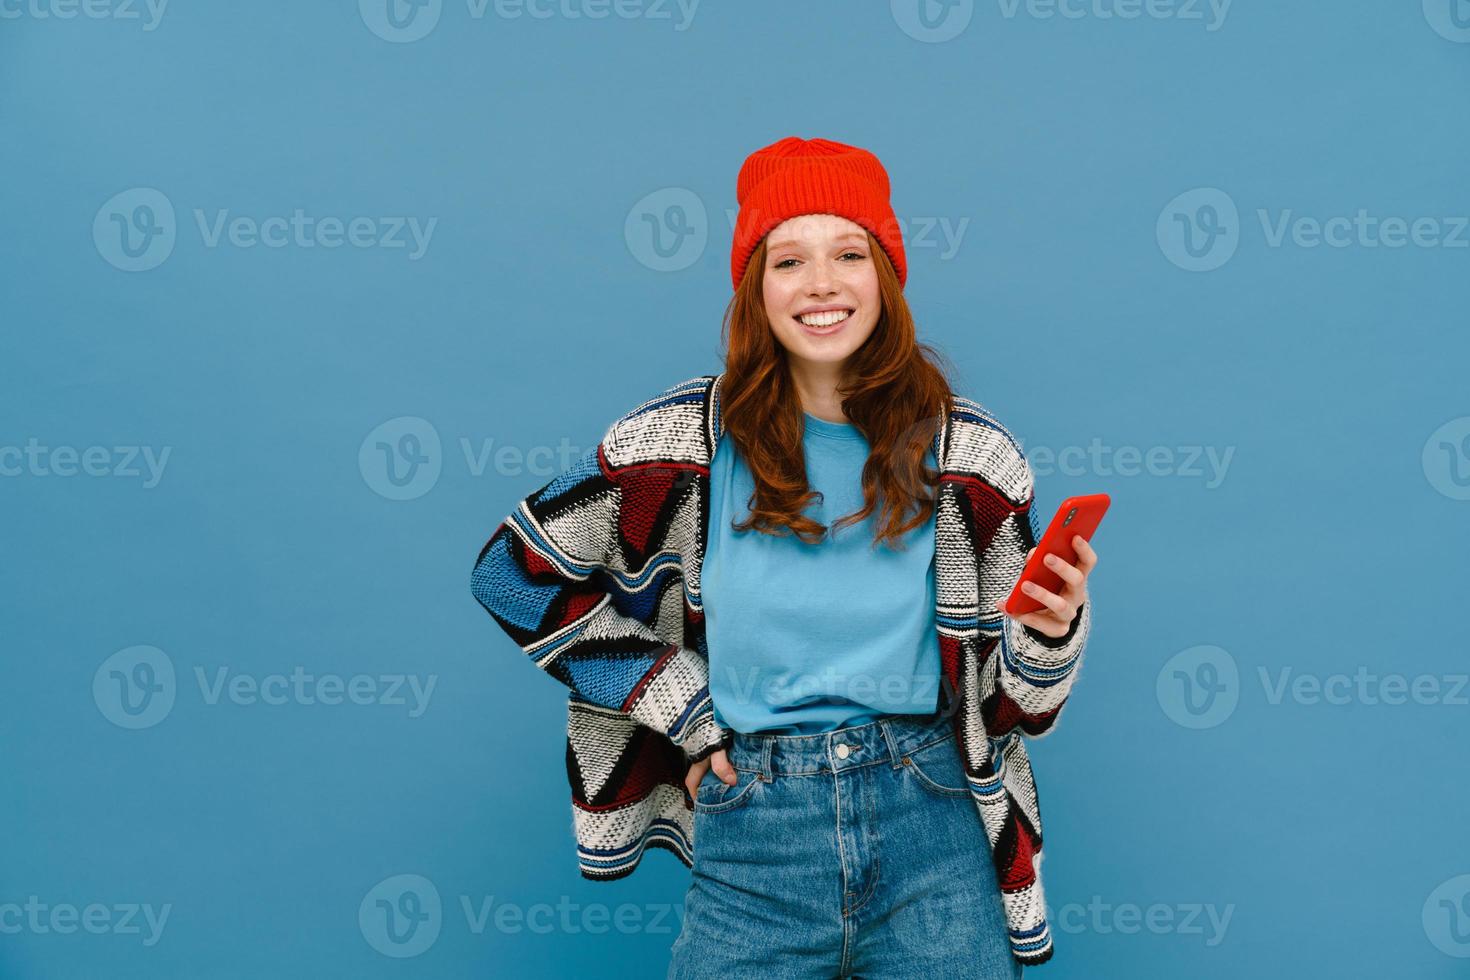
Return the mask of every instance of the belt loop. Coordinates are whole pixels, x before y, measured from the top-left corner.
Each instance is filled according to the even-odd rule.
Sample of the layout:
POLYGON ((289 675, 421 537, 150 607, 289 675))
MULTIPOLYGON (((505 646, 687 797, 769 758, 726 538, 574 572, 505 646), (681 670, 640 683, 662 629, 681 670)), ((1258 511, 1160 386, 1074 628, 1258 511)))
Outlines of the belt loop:
POLYGON ((760 775, 762 781, 769 783, 773 781, 771 762, 773 748, 775 741, 774 737, 767 736, 762 739, 762 751, 759 763, 760 775))
POLYGON ((901 760, 902 754, 898 746, 896 738, 892 732, 890 719, 886 718, 880 718, 878 724, 890 754, 892 768, 899 768, 902 764, 901 760))

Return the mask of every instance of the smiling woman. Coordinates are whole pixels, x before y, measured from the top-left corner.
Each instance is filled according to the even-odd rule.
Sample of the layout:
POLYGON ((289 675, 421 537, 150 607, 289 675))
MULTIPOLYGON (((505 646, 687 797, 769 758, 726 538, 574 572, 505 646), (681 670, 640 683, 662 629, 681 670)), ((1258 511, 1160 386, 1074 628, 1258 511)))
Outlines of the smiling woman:
POLYGON ((764 246, 763 267, 770 270, 762 292, 771 326, 792 357, 816 363, 839 363, 857 349, 871 334, 880 314, 878 280, 871 266, 873 247, 865 230, 855 222, 833 214, 803 215, 783 222, 764 246), (823 344, 804 344, 801 338, 824 338, 823 344), (841 342, 824 342, 841 333, 841 342))
POLYGON ((1041 877, 1042 820, 1024 739, 1051 730, 1071 692, 1090 627, 1086 579, 1097 559, 1089 548, 1062 570, 1063 592, 1041 595, 1045 608, 1013 617, 1000 609, 1037 539, 1032 474, 1015 438, 977 402, 954 393, 936 353, 919 341, 903 291, 907 266, 884 170, 872 153, 839 142, 788 137, 749 156, 739 173, 725 372, 686 379, 624 413, 593 451, 520 504, 483 546, 472 573, 473 592, 536 664, 568 685, 567 758, 582 874, 603 881, 631 875, 648 848, 668 848, 693 868, 682 931, 672 949, 669 978, 856 976, 1010 978, 1053 955, 1041 877))

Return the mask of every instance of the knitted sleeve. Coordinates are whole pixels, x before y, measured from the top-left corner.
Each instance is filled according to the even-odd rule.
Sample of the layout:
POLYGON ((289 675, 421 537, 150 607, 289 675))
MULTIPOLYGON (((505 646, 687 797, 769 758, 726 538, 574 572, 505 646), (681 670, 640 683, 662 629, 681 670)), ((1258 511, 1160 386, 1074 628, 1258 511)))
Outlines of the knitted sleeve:
POLYGON ((498 624, 538 666, 587 701, 622 712, 667 736, 693 760, 703 759, 730 740, 714 721, 705 660, 689 649, 665 641, 636 612, 647 578, 629 573, 622 559, 619 531, 625 490, 607 458, 618 431, 615 422, 601 441, 564 472, 528 496, 500 523, 480 552, 471 573, 471 592, 498 624))
POLYGON ((1028 462, 1017 447, 1020 500, 1007 515, 981 558, 981 608, 1001 620, 995 668, 982 672, 995 689, 982 693, 990 714, 985 720, 992 736, 997 736, 1013 725, 1026 735, 1038 737, 1052 730, 1076 680, 1091 625, 1091 598, 1080 606, 1065 636, 1053 638, 1022 624, 1003 612, 1000 607, 1022 573, 1027 554, 1040 538, 1034 495, 1034 478, 1028 462))

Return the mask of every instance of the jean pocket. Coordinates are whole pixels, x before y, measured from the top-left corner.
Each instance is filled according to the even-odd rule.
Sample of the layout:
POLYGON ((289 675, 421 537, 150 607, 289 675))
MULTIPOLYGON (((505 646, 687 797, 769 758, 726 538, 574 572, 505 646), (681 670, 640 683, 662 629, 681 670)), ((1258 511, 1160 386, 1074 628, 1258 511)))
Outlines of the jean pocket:
POLYGON ((694 807, 697 812, 709 814, 729 811, 744 805, 749 801, 756 785, 761 782, 760 773, 754 770, 735 768, 736 783, 731 785, 724 782, 711 766, 705 773, 697 787, 694 797, 694 807))
POLYGON ((967 778, 954 735, 950 734, 939 740, 916 750, 911 750, 903 756, 903 762, 909 768, 920 785, 933 794, 946 797, 965 796, 970 794, 967 778))

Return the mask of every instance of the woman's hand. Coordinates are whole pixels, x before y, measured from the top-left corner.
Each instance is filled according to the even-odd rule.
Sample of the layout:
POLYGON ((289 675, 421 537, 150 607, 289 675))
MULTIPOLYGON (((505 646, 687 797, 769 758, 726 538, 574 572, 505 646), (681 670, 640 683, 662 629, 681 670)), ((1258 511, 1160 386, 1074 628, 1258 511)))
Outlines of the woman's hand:
MULTIPOLYGON (((1060 595, 1029 582, 1022 583, 1022 592, 1043 603, 1047 608, 1013 617, 1019 622, 1053 638, 1066 635, 1079 608, 1087 599, 1086 577, 1095 569, 1098 559, 1096 552, 1084 538, 1075 534, 1072 543, 1079 560, 1075 566, 1054 555, 1047 556, 1043 563, 1063 579, 1063 587, 1060 595)), ((1034 546, 1027 554, 1028 561, 1035 550, 1034 546)))
POLYGON ((695 797, 697 789, 706 771, 710 768, 712 763, 717 776, 730 785, 734 785, 737 781, 735 770, 729 761, 726 750, 720 749, 705 759, 692 763, 686 778, 686 789, 691 800, 695 797))

